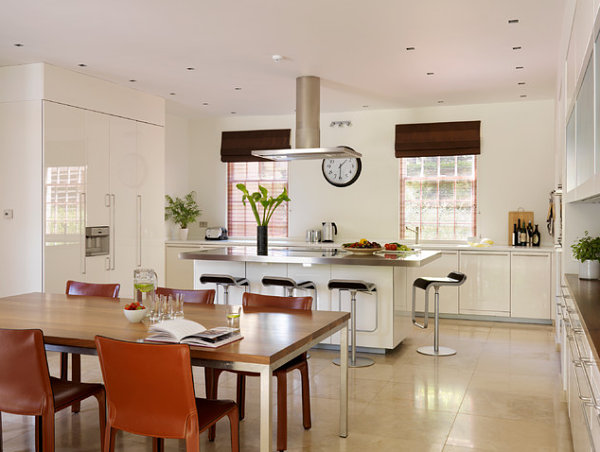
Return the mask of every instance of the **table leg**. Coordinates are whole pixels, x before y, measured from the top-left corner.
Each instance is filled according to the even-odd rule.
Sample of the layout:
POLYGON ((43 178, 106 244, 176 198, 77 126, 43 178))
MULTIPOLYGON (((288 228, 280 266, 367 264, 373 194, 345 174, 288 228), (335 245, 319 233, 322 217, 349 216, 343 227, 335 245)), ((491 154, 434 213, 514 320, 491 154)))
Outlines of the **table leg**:
POLYGON ((340 330, 340 420, 340 431, 339 436, 345 438, 347 437, 348 433, 348 350, 348 327, 346 321, 346 326, 340 330))
POLYGON ((269 367, 265 366, 260 373, 260 452, 272 452, 272 373, 269 367))

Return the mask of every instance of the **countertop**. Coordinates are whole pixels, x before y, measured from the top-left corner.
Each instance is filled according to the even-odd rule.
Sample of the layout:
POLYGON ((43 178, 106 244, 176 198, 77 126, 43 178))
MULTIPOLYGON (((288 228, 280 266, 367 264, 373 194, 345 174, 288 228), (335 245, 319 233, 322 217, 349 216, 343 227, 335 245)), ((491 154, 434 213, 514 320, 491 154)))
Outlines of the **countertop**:
POLYGON ((577 274, 566 274, 565 277, 569 290, 573 297, 573 300, 579 312, 582 325, 586 332, 595 349, 594 352, 596 360, 599 360, 600 342, 600 280, 585 280, 579 279, 577 274))
MULTIPOLYGON (((535 253, 546 253, 555 251, 554 246, 529 247, 518 247, 502 245, 494 245, 486 247, 474 247, 464 243, 425 243, 413 244, 407 241, 400 241, 411 247, 426 250, 457 251, 512 252, 535 253)), ((200 247, 209 246, 213 247, 234 246, 243 246, 254 247, 256 243, 255 239, 231 239, 227 240, 191 240, 185 241, 173 240, 169 240, 164 243, 168 246, 189 247, 200 247)), ((286 240, 269 239, 269 247, 284 247, 326 249, 340 249, 342 244, 346 241, 328 242, 319 242, 315 243, 292 239, 286 240)), ((387 241, 377 241, 383 245, 387 241)))
POLYGON ((442 257, 439 250, 422 250, 410 253, 379 252, 375 254, 357 254, 337 249, 308 247, 302 248, 296 247, 282 248, 274 247, 269 249, 269 255, 265 256, 256 254, 256 248, 249 246, 226 246, 217 248, 212 247, 179 253, 179 259, 199 260, 228 261, 299 264, 310 265, 314 264, 343 265, 387 266, 410 267, 419 267, 442 257))

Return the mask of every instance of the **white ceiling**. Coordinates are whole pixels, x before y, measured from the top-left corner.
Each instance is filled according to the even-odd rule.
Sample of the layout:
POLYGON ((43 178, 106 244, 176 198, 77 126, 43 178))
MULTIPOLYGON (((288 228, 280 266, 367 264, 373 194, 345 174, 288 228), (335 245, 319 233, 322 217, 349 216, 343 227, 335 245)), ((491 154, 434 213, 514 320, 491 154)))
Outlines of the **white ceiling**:
POLYGON ((43 61, 162 96, 199 115, 292 114, 295 102, 295 78, 303 74, 322 77, 321 111, 326 112, 429 106, 480 103, 522 101, 553 98, 555 91, 559 41, 565 0, 152 0, 0 0, 0 66, 43 61), (273 53, 285 56, 278 64, 272 61, 273 53), (510 19, 519 19, 519 24, 508 24, 510 19))

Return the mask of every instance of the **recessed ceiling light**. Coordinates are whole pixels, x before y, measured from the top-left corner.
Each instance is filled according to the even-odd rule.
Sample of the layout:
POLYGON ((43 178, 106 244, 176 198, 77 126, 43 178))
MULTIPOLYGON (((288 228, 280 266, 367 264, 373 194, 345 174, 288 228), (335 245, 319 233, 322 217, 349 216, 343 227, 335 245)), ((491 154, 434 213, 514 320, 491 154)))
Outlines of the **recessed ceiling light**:
POLYGON ((134 83, 138 80, 135 79, 131 79, 128 81, 134 83))
POLYGON ((508 19, 508 24, 515 24, 519 23, 519 19, 510 19, 509 21, 508 19))
POLYGON ((175 92, 171 92, 169 93, 171 96, 175 96, 177 94, 175 92))
POLYGON ((79 63, 78 66, 81 67, 87 67, 87 64, 81 63, 79 63))
POLYGON ((281 55, 275 54, 273 55, 272 56, 272 60, 275 62, 279 62, 285 58, 281 55))
POLYGON ((194 71, 196 69, 193 67, 187 67, 186 70, 190 71, 194 71))
POLYGON ((516 66, 515 69, 520 70, 525 68, 522 66, 516 66))
POLYGON ((21 43, 15 43, 14 46, 17 47, 22 47, 25 45, 21 43))
POLYGON ((203 106, 207 106, 210 104, 207 102, 203 102, 202 104, 203 106))
POLYGON ((525 82, 518 82, 518 85, 524 85, 527 83, 525 82))
POLYGON ((520 96, 521 98, 525 98, 528 96, 525 94, 521 94, 520 96))
POLYGON ((406 47, 407 52, 408 51, 411 51, 415 50, 415 47, 406 47))
POLYGON ((515 50, 521 50, 522 48, 522 46, 513 46, 512 49, 515 50))
POLYGON ((239 91, 243 89, 240 87, 235 87, 234 90, 235 90, 239 91))
POLYGON ((435 74, 432 72, 427 72, 426 75, 431 76, 435 74))

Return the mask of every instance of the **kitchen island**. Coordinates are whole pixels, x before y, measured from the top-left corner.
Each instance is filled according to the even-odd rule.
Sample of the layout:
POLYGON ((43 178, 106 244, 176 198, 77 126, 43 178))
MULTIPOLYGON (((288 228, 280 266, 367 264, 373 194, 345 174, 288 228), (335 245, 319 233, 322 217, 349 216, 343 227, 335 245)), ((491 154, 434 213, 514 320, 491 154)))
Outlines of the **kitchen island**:
MULTIPOLYGON (((372 255, 356 254, 340 249, 304 247, 270 248, 267 256, 257 255, 255 246, 225 246, 220 247, 202 247, 186 252, 179 253, 179 259, 194 261, 194 289, 214 288, 213 284, 201 285, 199 279, 201 274, 228 274, 249 279, 251 292, 283 296, 283 290, 278 287, 265 287, 260 283, 264 276, 290 277, 297 282, 313 281, 317 287, 316 301, 312 309, 334 311, 350 311, 349 292, 328 291, 327 284, 330 279, 356 279, 376 283, 377 295, 357 294, 357 345, 375 351, 395 348, 407 335, 411 328, 410 317, 411 300, 407 298, 407 287, 413 282, 407 280, 407 268, 424 266, 442 256, 437 250, 419 251, 408 253, 380 252, 372 255)), ((243 289, 231 288, 229 295, 231 303, 240 303, 243 289)), ((339 344, 338 334, 326 340, 325 344, 339 344)), ((297 291, 298 296, 306 295, 313 296, 313 291, 297 291)), ((216 303, 222 303, 222 294, 218 293, 216 303)))

